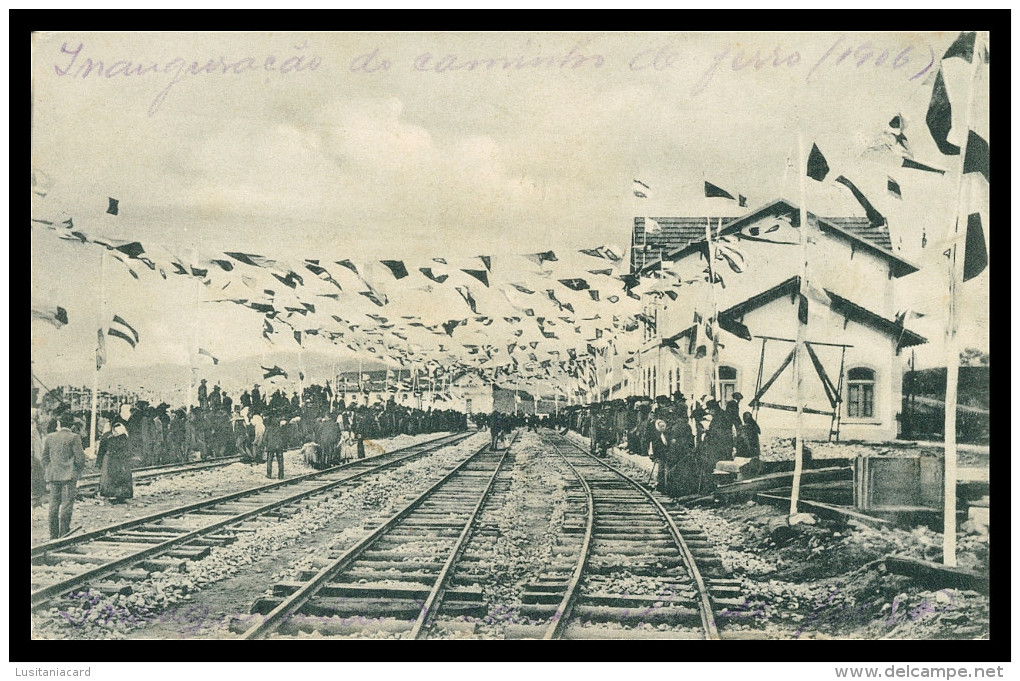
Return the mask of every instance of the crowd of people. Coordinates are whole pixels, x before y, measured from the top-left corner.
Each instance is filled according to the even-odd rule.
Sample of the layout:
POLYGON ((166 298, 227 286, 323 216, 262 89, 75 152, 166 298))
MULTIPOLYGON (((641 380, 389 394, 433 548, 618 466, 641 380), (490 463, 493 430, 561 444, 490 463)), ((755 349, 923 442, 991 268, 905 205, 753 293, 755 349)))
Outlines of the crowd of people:
POLYGON ((596 404, 571 410, 569 427, 590 438, 592 454, 605 457, 610 447, 623 447, 633 454, 651 457, 654 463, 655 483, 658 490, 674 498, 712 493, 716 485, 714 473, 718 462, 741 457, 749 459, 752 470, 760 458, 760 429, 750 411, 740 412, 741 393, 734 393, 724 406, 711 397, 704 397, 689 407, 685 397, 679 392, 670 397, 660 396, 654 401, 637 398, 596 404))
MULTIPOLYGON (((301 448, 312 451, 309 463, 320 468, 365 456, 364 440, 425 433, 462 431, 467 428, 467 415, 452 409, 415 409, 399 404, 392 398, 370 404, 365 395, 334 393, 328 384, 307 386, 300 398, 295 391, 289 398, 281 389, 265 395, 258 384, 240 394, 236 401, 217 385, 210 390, 203 379, 197 390, 198 406, 174 409, 165 403, 154 406, 143 400, 97 415, 97 449, 90 444, 90 412, 73 410, 62 404, 50 410, 32 409, 32 505, 42 505, 49 485, 53 491, 52 457, 46 458, 51 441, 77 441, 77 449, 84 451, 83 442, 96 457, 95 467, 101 472, 99 495, 119 504, 133 497, 132 472, 135 468, 239 455, 244 462, 267 465, 267 477, 272 477, 274 461, 278 478, 284 478, 283 451, 301 448)), ((85 459, 71 456, 58 473, 76 481, 84 472, 85 459)), ((51 513, 64 513, 53 509, 68 506, 62 492, 55 505, 51 495, 51 513)), ((51 533, 61 537, 66 531, 59 516, 51 533)))

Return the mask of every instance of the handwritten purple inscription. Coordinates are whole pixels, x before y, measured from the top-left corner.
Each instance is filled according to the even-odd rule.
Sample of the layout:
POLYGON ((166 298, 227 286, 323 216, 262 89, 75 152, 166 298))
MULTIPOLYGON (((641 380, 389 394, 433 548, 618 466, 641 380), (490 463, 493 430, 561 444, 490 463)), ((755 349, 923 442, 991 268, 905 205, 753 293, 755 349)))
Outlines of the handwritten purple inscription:
POLYGON ((282 57, 275 55, 245 56, 241 58, 220 56, 192 61, 179 57, 167 60, 111 60, 87 56, 84 43, 80 43, 75 47, 69 47, 66 41, 60 47, 61 61, 53 65, 56 75, 60 77, 85 79, 90 77, 111 79, 148 77, 153 80, 167 76, 169 80, 152 101, 147 114, 152 117, 166 100, 173 86, 190 76, 208 75, 219 76, 234 76, 252 73, 268 73, 289 74, 317 70, 322 63, 322 57, 301 52, 307 48, 307 43, 293 48, 296 53, 282 57))

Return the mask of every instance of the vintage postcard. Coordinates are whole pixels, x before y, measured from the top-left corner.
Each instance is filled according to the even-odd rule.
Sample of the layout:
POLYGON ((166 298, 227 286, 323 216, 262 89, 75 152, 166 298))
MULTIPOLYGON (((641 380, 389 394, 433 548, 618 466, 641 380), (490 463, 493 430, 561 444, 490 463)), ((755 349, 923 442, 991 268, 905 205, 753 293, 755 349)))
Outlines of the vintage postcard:
POLYGON ((985 32, 65 32, 32 35, 31 296, 32 406, 31 637, 42 640, 529 639, 920 640, 989 638, 989 34, 985 32))

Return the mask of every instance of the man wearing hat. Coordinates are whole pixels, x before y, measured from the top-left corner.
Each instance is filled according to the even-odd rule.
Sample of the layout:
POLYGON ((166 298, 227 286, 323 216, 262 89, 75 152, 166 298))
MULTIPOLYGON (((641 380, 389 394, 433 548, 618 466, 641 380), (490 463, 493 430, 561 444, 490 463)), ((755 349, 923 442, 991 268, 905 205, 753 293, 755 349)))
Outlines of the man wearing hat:
POLYGON ((201 379, 197 394, 199 407, 205 410, 208 405, 208 392, 206 384, 207 383, 206 379, 201 379))

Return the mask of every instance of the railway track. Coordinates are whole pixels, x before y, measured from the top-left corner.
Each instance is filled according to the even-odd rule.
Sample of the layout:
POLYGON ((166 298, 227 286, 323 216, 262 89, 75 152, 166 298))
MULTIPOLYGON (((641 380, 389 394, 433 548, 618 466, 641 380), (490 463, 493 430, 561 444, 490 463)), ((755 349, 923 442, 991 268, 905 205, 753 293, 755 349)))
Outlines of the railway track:
POLYGON ((152 572, 182 568, 186 561, 203 559, 213 547, 231 544, 241 533, 255 531, 251 524, 261 519, 286 517, 300 512, 304 504, 315 503, 319 495, 336 495, 345 486, 367 476, 409 462, 446 446, 453 445, 473 435, 474 431, 446 436, 367 459, 217 497, 32 547, 32 611, 37 610, 59 597, 89 588, 100 593, 124 593, 131 581, 145 578, 152 572))
POLYGON ((558 546, 554 548, 552 561, 538 577, 524 587, 520 616, 543 624, 512 627, 507 630, 507 638, 690 638, 719 639, 716 611, 739 602, 737 582, 727 579, 719 561, 699 528, 684 520, 682 510, 669 510, 656 496, 635 480, 556 433, 545 437, 577 477, 567 491, 567 512, 558 546), (715 578, 705 579, 701 569, 710 570, 715 578))
MULTIPOLYGON (((181 473, 188 473, 226 466, 240 461, 240 456, 230 456, 226 457, 218 457, 201 461, 141 467, 132 470, 133 485, 144 485, 155 479, 181 473)), ((95 473, 79 477, 77 488, 78 496, 95 496, 98 492, 101 474, 95 473)))
POLYGON ((319 570, 304 571, 297 580, 275 583, 271 595, 254 601, 251 611, 264 617, 242 632, 245 640, 312 632, 332 636, 384 631, 410 639, 424 637, 435 614, 439 611, 481 616, 487 609, 479 585, 452 581, 453 572, 474 532, 480 514, 495 487, 516 435, 508 448, 493 452, 485 445, 448 474, 390 516, 354 546, 321 558, 319 570))

